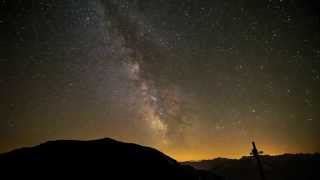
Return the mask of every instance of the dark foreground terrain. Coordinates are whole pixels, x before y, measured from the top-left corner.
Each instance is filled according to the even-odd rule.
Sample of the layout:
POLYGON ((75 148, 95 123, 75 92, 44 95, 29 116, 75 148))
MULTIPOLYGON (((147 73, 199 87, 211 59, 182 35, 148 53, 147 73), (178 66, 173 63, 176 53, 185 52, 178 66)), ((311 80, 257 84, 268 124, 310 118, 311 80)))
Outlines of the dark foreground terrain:
POLYGON ((52 141, 33 147, 15 150, 8 153, 0 154, 0 179, 12 179, 19 177, 25 179, 64 179, 68 178, 75 179, 113 179, 117 180, 126 179, 130 179, 167 180, 171 179, 184 180, 216 180, 221 178, 209 172, 202 170, 197 170, 188 165, 182 165, 173 159, 154 149, 134 144, 120 142, 110 139, 100 139, 102 140, 84 141, 74 141, 70 140, 52 141))
MULTIPOLYGON (((262 156, 261 159, 266 178, 266 180, 320 180, 320 154, 283 154, 285 155, 271 156, 262 156)), ((229 180, 259 180, 260 178, 257 167, 255 159, 252 157, 244 157, 238 160, 232 159, 219 158, 211 160, 207 160, 194 162, 188 162, 182 163, 190 165, 198 169, 208 170, 219 174, 223 176, 229 180)))

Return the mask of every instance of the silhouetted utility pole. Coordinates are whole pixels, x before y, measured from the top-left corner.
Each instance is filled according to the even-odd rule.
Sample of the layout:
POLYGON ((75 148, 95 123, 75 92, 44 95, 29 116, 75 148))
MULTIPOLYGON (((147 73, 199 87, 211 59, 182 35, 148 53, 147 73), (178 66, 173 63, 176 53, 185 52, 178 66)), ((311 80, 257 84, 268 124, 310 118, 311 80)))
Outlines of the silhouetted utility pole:
POLYGON ((251 154, 256 158, 258 166, 261 179, 261 180, 265 180, 265 177, 263 169, 259 155, 260 154, 262 154, 262 152, 259 152, 256 147, 255 142, 252 142, 253 148, 251 154))

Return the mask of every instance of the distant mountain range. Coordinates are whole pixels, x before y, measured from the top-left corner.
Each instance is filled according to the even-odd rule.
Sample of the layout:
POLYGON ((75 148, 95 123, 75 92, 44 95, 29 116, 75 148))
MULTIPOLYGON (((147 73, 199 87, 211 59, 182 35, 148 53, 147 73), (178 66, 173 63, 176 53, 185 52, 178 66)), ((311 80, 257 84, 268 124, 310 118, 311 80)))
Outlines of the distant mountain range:
POLYGON ((188 165, 182 165, 175 160, 157 150, 147 147, 129 143, 125 143, 106 138, 108 139, 85 141, 63 140, 47 142, 34 147, 18 149, 4 154, 0 154, 0 179, 14 179, 18 177, 22 179, 110 179, 119 180, 123 179, 156 180, 216 180, 223 179, 213 173, 203 170, 197 170, 188 165))
MULTIPOLYGON (((314 154, 286 154, 274 156, 267 155, 261 156, 261 159, 266 178, 266 180, 320 180, 320 156, 319 152, 314 154)), ((260 178, 256 160, 251 157, 247 156, 237 160, 233 159, 219 158, 211 160, 196 161, 184 162, 183 164, 192 166, 198 169, 207 170, 211 171, 223 176, 229 180, 259 180, 260 178)))

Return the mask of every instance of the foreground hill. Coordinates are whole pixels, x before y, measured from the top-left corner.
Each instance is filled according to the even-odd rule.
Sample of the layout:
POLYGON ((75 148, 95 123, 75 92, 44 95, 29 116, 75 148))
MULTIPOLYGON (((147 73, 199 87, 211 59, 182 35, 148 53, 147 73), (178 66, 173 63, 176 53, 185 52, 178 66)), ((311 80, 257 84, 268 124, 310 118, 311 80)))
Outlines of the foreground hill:
MULTIPOLYGON (((262 156, 261 159, 267 180, 320 180, 320 154, 283 154, 285 155, 271 156, 262 156)), ((188 162, 182 163, 190 165, 198 169, 208 170, 219 174, 224 176, 229 180, 258 180, 259 178, 258 170, 256 165, 256 161, 251 157, 244 157, 238 160, 232 159, 219 158, 211 160, 207 160, 194 162, 188 162)))
POLYGON ((161 179, 208 180, 222 179, 212 173, 207 172, 203 170, 196 170, 190 166, 186 165, 180 165, 177 161, 154 149, 135 144, 125 143, 109 139, 100 139, 102 140, 84 141, 75 141, 71 140, 51 141, 34 147, 18 149, 4 154, 0 154, 0 166, 2 177, 7 177, 11 179, 18 176, 27 179, 49 179, 53 178, 64 179, 68 177, 74 179, 77 177, 88 179, 148 179, 156 180, 161 179))

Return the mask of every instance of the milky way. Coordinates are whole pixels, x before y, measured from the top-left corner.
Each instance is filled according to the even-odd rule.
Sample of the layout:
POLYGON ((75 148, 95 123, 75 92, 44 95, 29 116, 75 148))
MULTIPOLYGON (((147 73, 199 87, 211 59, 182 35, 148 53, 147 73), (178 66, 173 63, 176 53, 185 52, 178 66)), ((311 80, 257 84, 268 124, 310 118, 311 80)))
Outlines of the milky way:
POLYGON ((218 156, 237 157, 248 154, 250 150, 250 142, 254 139, 266 153, 275 154, 289 152, 309 152, 320 151, 319 137, 320 77, 320 44, 319 7, 315 1, 263 0, 258 2, 253 0, 228 1, 164 0, 98 0, 88 1, 82 0, 62 1, 44 0, 34 1, 4 0, 0 2, 5 12, 0 18, 1 31, 0 82, 1 115, 0 124, 0 152, 23 146, 27 146, 54 139, 91 139, 107 137, 153 146, 180 160, 210 158, 218 156))

